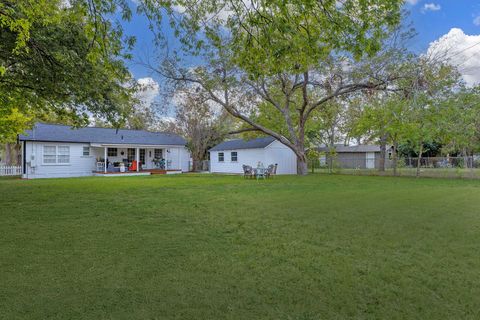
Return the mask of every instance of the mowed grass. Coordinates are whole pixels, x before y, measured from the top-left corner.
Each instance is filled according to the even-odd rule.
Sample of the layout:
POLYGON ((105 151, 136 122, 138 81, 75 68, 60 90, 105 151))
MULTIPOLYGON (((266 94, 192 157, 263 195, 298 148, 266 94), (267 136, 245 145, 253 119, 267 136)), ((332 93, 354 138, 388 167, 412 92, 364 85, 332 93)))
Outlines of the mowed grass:
POLYGON ((11 319, 354 319, 480 319, 480 181, 313 175, 305 177, 286 176, 264 181, 245 180, 236 176, 200 175, 30 180, 0 179, 0 318, 11 319))

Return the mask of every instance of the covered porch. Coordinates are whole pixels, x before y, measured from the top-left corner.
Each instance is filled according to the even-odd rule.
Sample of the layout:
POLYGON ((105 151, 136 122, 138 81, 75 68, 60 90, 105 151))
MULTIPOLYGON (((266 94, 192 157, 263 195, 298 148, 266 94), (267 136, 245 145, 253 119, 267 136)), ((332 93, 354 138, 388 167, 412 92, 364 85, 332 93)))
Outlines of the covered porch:
POLYGON ((182 158, 182 147, 170 146, 134 145, 104 144, 91 144, 92 151, 96 158, 96 162, 94 170, 95 175, 142 175, 157 174, 182 173, 182 161, 186 160, 182 158))

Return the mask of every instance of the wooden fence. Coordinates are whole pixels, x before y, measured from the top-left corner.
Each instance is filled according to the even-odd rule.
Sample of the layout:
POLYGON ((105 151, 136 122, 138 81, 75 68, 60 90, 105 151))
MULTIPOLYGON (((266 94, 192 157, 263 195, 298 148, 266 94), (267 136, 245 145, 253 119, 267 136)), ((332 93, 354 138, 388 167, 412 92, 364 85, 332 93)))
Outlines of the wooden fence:
POLYGON ((22 170, 21 166, 12 166, 0 165, 0 176, 15 176, 20 175, 22 174, 22 170))

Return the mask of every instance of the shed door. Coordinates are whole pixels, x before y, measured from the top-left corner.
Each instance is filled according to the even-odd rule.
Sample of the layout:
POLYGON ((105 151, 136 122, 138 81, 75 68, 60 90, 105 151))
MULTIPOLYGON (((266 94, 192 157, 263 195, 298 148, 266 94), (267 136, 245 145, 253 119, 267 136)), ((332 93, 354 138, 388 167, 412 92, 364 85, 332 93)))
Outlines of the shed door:
POLYGON ((369 169, 374 169, 375 167, 375 153, 371 152, 367 153, 366 154, 366 168, 369 169))

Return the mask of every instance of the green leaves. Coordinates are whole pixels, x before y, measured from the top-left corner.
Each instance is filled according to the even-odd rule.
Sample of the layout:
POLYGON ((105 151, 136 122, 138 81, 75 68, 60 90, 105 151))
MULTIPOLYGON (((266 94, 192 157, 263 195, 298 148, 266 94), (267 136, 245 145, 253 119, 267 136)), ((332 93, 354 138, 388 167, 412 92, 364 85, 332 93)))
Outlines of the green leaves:
MULTIPOLYGON (((282 1, 260 0, 250 2, 218 0, 177 0, 162 4, 168 8, 180 8, 181 14, 173 10, 169 11, 173 25, 184 46, 185 50, 199 55, 208 43, 219 46, 218 38, 229 38, 228 46, 233 54, 232 59, 236 64, 254 76, 271 75, 281 72, 304 72, 331 54, 347 54, 359 58, 373 55, 380 49, 382 39, 400 22, 400 11, 403 1, 399 0, 346 0, 342 1, 294 0, 282 1)), ((162 18, 162 7, 153 6, 147 1, 143 1, 142 10, 152 17, 162 18)))
POLYGON ((0 141, 5 142, 14 142, 17 134, 23 132, 23 131, 31 120, 28 116, 26 116, 22 113, 16 108, 8 109, 0 106, 0 141))
MULTIPOLYGON (((135 39, 129 38, 123 43, 123 31, 106 17, 120 8, 128 10, 127 0, 104 1, 96 0, 72 0, 67 4, 59 0, 5 0, 0 5, 0 102, 5 114, 23 114, 26 119, 36 119, 55 114, 61 117, 67 117, 79 125, 85 123, 89 115, 99 116, 110 122, 120 122, 131 99, 132 88, 129 84, 130 75, 123 62, 125 47, 133 45, 135 39)), ((19 129, 15 124, 10 127, 19 129)))

